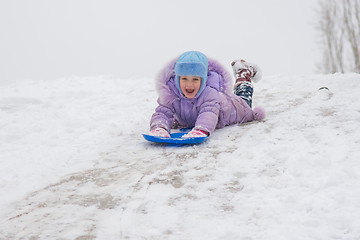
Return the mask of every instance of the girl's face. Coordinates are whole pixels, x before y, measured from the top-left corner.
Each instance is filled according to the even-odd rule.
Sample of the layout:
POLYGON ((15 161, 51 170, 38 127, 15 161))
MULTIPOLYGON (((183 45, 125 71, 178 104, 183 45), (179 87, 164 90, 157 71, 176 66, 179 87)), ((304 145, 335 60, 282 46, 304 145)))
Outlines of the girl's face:
POLYGON ((180 88, 185 97, 191 99, 195 97, 199 90, 201 85, 201 77, 193 76, 181 76, 179 77, 180 81, 180 88))

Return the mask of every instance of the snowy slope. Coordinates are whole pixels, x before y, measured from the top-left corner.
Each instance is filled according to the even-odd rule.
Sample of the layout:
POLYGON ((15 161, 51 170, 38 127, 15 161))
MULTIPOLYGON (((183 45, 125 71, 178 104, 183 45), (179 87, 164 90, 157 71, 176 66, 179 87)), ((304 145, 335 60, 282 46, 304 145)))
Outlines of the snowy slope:
POLYGON ((267 119, 263 122, 232 126, 217 130, 207 142, 198 146, 172 147, 151 144, 143 140, 141 133, 147 131, 149 119, 156 105, 156 94, 152 79, 115 79, 108 77, 72 78, 49 81, 24 81, 0 87, 0 239, 222 239, 263 240, 352 239, 360 239, 360 74, 340 75, 284 76, 266 77, 256 85, 254 105, 261 105, 267 110, 267 119))

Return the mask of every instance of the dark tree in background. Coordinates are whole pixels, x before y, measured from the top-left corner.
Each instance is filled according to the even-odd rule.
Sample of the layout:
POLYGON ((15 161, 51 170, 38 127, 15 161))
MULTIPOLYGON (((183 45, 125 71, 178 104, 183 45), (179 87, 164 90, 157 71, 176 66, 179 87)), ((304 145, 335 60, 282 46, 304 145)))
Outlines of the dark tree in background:
POLYGON ((319 66, 320 71, 324 73, 347 72, 355 72, 360 73, 360 0, 319 0, 319 7, 318 11, 319 21, 316 28, 319 30, 321 38, 321 45, 323 52, 323 58, 322 62, 319 66))

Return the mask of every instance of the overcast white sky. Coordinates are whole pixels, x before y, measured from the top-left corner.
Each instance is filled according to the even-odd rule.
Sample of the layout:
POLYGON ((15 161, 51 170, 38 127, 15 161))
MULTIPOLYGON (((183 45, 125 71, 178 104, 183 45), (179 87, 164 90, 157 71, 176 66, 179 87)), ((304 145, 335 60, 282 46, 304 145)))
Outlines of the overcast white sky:
POLYGON ((134 0, 130 1, 114 0, 32 0, 0 1, 0 83, 21 79, 51 79, 70 76, 91 76, 108 74, 118 78, 154 77, 163 65, 183 52, 190 50, 200 50, 209 57, 215 58, 228 67, 232 60, 239 58, 258 63, 263 70, 263 75, 272 75, 283 74, 298 75, 315 73, 316 69, 315 65, 320 59, 315 28, 316 17, 315 12, 317 0, 184 0, 134 0))

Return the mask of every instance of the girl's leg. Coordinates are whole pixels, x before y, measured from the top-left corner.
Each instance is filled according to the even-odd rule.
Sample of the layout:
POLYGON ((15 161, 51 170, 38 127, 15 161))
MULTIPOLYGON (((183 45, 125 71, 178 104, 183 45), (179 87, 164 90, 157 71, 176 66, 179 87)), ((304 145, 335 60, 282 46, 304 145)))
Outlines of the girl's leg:
POLYGON ((253 90, 252 83, 247 81, 244 81, 239 84, 239 85, 235 87, 234 92, 237 96, 241 97, 251 108, 252 106, 252 100, 253 90))
POLYGON ((234 88, 234 93, 238 96, 245 100, 250 107, 252 107, 252 102, 253 88, 252 81, 256 82, 260 80, 262 76, 261 70, 260 69, 257 65, 250 63, 249 63, 242 59, 238 60, 236 60, 231 63, 232 69, 233 67, 234 76, 236 80, 234 88))

